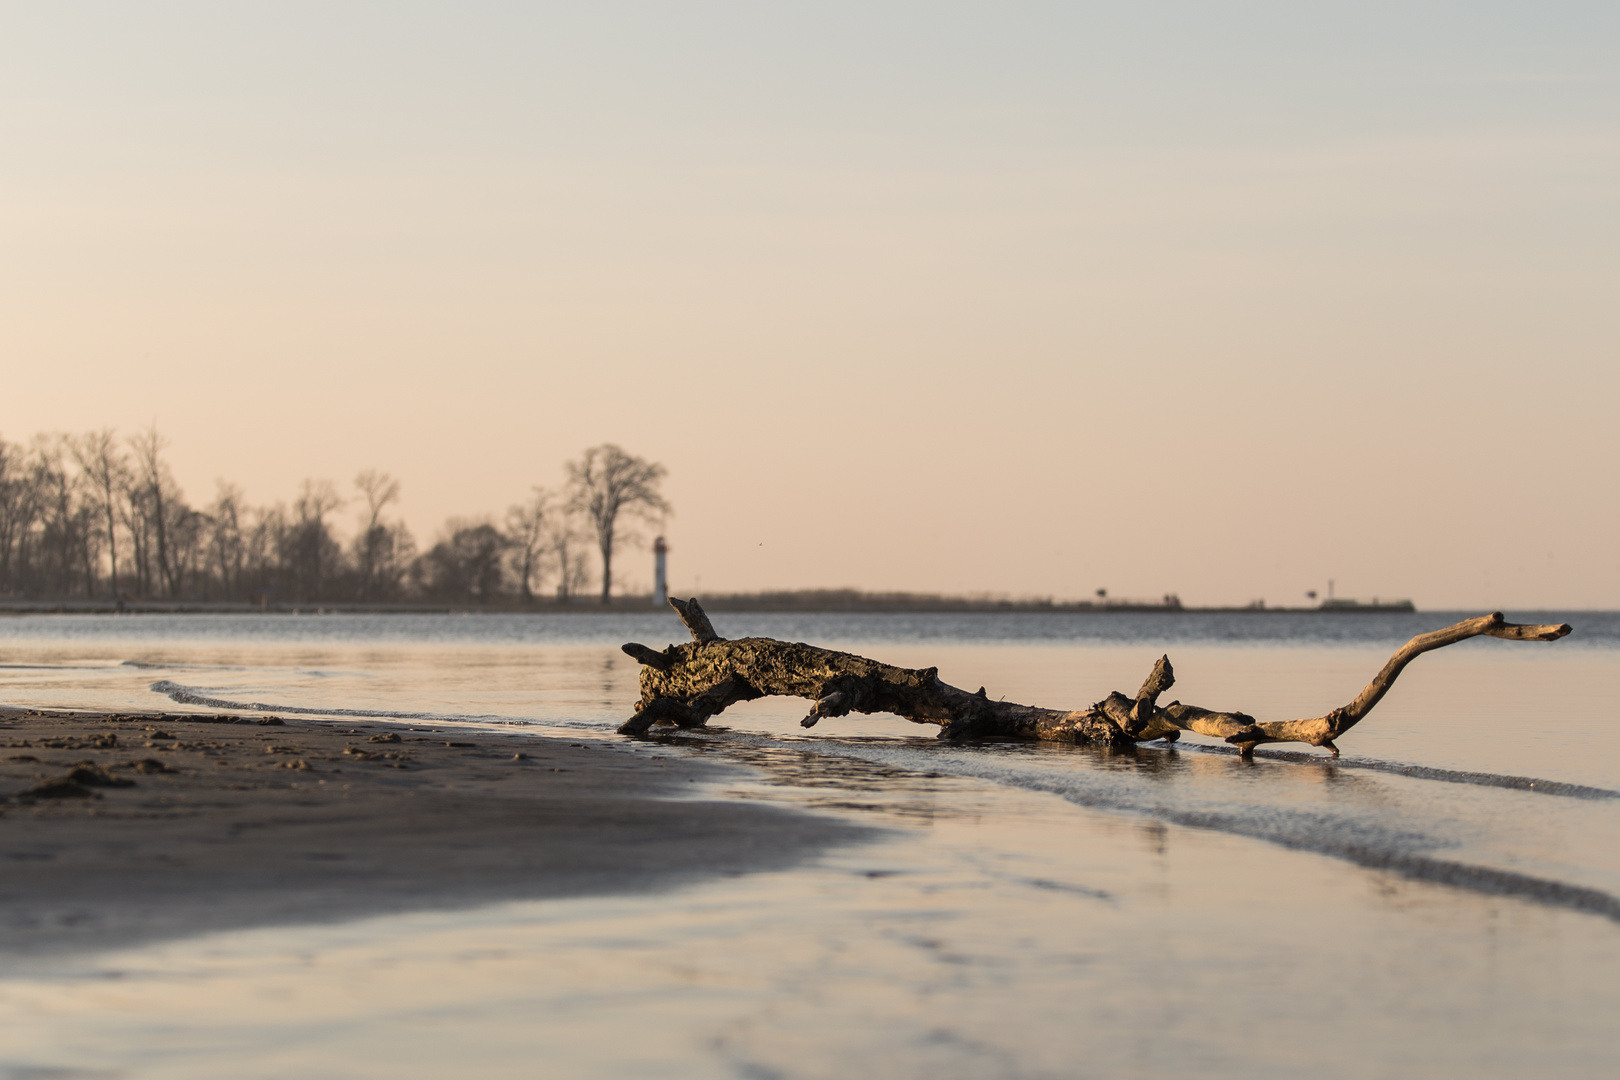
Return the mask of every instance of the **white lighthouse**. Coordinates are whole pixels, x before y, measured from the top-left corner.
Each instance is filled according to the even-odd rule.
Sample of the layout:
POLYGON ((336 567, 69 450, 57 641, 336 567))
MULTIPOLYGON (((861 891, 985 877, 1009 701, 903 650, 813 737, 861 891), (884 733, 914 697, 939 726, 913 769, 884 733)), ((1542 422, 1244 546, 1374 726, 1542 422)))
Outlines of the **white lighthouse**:
POLYGON ((661 608, 667 604, 668 597, 667 586, 667 553, 668 549, 664 536, 658 536, 655 540, 653 547, 655 559, 654 594, 655 605, 661 608))

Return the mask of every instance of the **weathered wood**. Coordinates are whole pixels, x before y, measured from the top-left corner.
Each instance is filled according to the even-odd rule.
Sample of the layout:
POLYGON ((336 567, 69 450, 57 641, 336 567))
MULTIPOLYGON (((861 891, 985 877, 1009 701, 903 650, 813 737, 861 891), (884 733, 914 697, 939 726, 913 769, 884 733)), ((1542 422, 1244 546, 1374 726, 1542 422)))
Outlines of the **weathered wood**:
POLYGON ((673 665, 673 659, 665 653, 657 651, 639 643, 631 642, 621 646, 622 651, 634 658, 641 664, 657 668, 661 670, 667 670, 673 665))
POLYGON ((1134 737, 1140 734, 1154 714, 1158 697, 1174 685, 1174 671, 1166 654, 1157 661, 1138 693, 1126 726, 1127 733, 1134 737))
POLYGON ((1235 743, 1246 757, 1262 742, 1300 741, 1339 752, 1333 741, 1371 711, 1411 660, 1422 653, 1475 636, 1551 641, 1569 634, 1570 625, 1534 626, 1508 624, 1498 612, 1413 638, 1395 654, 1374 679, 1350 704, 1317 719, 1263 722, 1241 712, 1220 712, 1175 702, 1160 708, 1158 698, 1175 684, 1169 657, 1161 656, 1133 699, 1116 691, 1088 709, 1067 711, 990 700, 983 686, 974 694, 939 681, 936 668, 906 669, 843 652, 767 638, 722 639, 697 600, 669 600, 695 640, 658 651, 632 642, 622 648, 643 665, 636 713, 618 729, 623 734, 643 734, 658 722, 697 728, 732 704, 774 695, 799 696, 814 702, 801 724, 808 729, 828 715, 890 713, 918 723, 939 725, 943 739, 995 738, 1038 739, 1124 748, 1149 739, 1175 740, 1185 730, 1235 743))
POLYGON ((695 597, 685 602, 671 596, 667 601, 687 627, 695 642, 700 643, 722 640, 713 627, 708 617, 695 597))
POLYGON ((1385 695, 1403 669, 1418 655, 1477 636, 1484 636, 1523 641, 1552 641, 1566 636, 1572 629, 1569 624, 1543 625, 1509 624, 1499 611, 1412 638, 1396 652, 1361 693, 1349 704, 1317 718, 1257 724, 1260 737, 1251 739, 1246 731, 1226 736, 1227 741, 1235 743, 1248 755, 1259 742, 1297 741, 1327 748, 1337 757, 1339 752, 1334 740, 1361 720, 1385 695))

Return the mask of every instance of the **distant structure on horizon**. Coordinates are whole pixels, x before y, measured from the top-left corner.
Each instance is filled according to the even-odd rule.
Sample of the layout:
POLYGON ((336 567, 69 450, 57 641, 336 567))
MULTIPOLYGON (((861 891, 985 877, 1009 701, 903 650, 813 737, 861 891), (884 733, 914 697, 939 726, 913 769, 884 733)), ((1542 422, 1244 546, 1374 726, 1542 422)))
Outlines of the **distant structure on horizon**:
POLYGON ((668 547, 664 537, 660 535, 655 540, 653 547, 655 557, 654 580, 654 593, 653 597, 655 606, 661 608, 667 604, 668 597, 667 588, 667 555, 668 547))
MULTIPOLYGON (((1335 612, 1353 611, 1362 612, 1411 612, 1416 610, 1412 601, 1408 599, 1382 600, 1376 597, 1369 601, 1336 597, 1334 579, 1328 579, 1328 596, 1320 602, 1317 610, 1335 612)), ((1315 590, 1310 590, 1305 593, 1307 598, 1314 601, 1318 598, 1315 590)))

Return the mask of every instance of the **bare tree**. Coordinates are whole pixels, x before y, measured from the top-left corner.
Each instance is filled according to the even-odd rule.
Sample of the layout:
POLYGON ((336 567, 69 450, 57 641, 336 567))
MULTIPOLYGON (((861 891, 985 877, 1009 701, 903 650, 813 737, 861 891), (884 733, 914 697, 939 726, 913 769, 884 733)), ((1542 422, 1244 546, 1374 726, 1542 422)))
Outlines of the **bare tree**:
POLYGON ((250 601, 257 600, 263 608, 273 599, 278 599, 287 586, 286 549, 285 537, 289 532, 285 505, 256 508, 253 512, 251 526, 243 529, 243 579, 239 586, 244 598, 250 601))
POLYGON ((286 544, 293 573, 293 588, 296 599, 305 601, 323 599, 325 586, 341 557, 341 550, 332 536, 325 517, 343 505, 343 500, 330 480, 306 479, 292 509, 295 516, 286 544))
POLYGON ((40 442, 36 438, 33 450, 27 451, 15 444, 0 444, 0 590, 10 593, 27 593, 44 591, 50 583, 49 561, 50 547, 49 528, 47 524, 51 483, 50 468, 40 455, 40 442))
POLYGON ((150 575, 150 556, 149 515, 146 511, 146 499, 144 490, 132 477, 124 489, 119 513, 131 541, 131 570, 134 580, 134 590, 137 595, 147 595, 149 591, 150 575))
POLYGON ((672 509, 658 489, 666 472, 663 466, 629 454, 615 444, 604 444, 586 450, 580 459, 568 464, 570 496, 569 507, 585 513, 594 529, 602 560, 601 601, 604 605, 611 603, 612 555, 618 542, 634 539, 634 535, 617 531, 621 513, 648 520, 672 513, 672 509))
POLYGON ((212 523, 209 556, 213 563, 225 598, 229 599, 237 596, 242 587, 243 566, 246 553, 242 525, 244 509, 241 491, 233 485, 222 480, 217 482, 216 499, 209 509, 208 516, 212 523))
POLYGON ((552 493, 543 488, 535 486, 528 500, 508 508, 506 535, 511 544, 510 558, 522 601, 527 604, 534 601, 533 587, 541 574, 542 562, 551 510, 552 493))
POLYGON ((360 600, 365 601, 373 599, 380 562, 393 547, 394 535, 381 517, 386 507, 398 500, 401 488, 398 481, 385 472, 369 469, 358 474, 353 482, 366 502, 365 521, 355 544, 356 563, 360 577, 360 600))
POLYGON ((155 551, 158 571, 171 597, 177 596, 179 584, 170 560, 168 534, 171 511, 169 505, 176 498, 175 485, 161 454, 168 442, 159 435, 155 423, 148 430, 130 438, 129 442, 135 457, 136 478, 132 486, 132 506, 144 529, 151 529, 155 535, 155 551))
POLYGON ((501 597, 505 577, 503 565, 511 541, 488 521, 452 519, 446 523, 446 538, 437 543, 418 562, 417 573, 424 591, 441 599, 484 604, 501 597))
POLYGON ((40 550, 43 546, 40 525, 45 513, 47 486, 45 482, 45 471, 35 455, 31 454, 18 461, 17 493, 18 528, 16 542, 14 580, 23 591, 38 592, 43 583, 40 550))
POLYGON ((119 495, 127 486, 131 476, 128 461, 117 446, 114 428, 104 428, 99 431, 87 433, 72 443, 74 457, 92 486, 98 515, 103 518, 109 553, 109 589, 115 600, 119 597, 117 534, 116 525, 119 495))
POLYGON ((66 461, 65 435, 37 435, 34 440, 32 459, 35 486, 40 498, 42 527, 39 543, 41 581, 46 591, 64 595, 71 595, 73 578, 81 560, 81 519, 76 506, 75 478, 69 471, 66 461))
POLYGON ((383 526, 380 540, 375 549, 372 592, 375 599, 391 599, 398 595, 404 578, 416 554, 415 542, 404 522, 397 521, 383 526))
POLYGON ((210 534, 213 524, 209 516, 182 503, 173 503, 173 516, 168 530, 171 540, 171 561, 174 568, 174 596, 178 598, 184 595, 191 599, 209 599, 207 564, 210 548, 210 534))
POLYGON ((590 541, 577 513, 566 511, 560 514, 553 514, 545 530, 544 545, 557 572, 556 594, 559 600, 566 603, 576 594, 585 588, 589 578, 588 556, 583 546, 590 541))
POLYGON ((18 592, 22 575, 21 559, 18 553, 25 543, 24 537, 34 522, 34 505, 31 487, 27 481, 24 455, 19 447, 0 440, 0 593, 18 592))

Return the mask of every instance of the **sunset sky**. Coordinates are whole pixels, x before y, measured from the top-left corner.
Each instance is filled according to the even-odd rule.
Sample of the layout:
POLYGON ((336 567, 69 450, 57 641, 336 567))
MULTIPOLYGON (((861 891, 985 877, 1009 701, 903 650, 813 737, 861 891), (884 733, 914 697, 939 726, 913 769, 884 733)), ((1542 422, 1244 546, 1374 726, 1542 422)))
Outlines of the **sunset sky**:
MULTIPOLYGON (((305 3, 0 4, 0 437, 158 424, 187 497, 205 504, 223 477, 260 503, 291 499, 305 476, 347 483, 372 466, 403 480, 402 514, 425 545, 447 517, 504 510, 587 446, 609 440, 668 466, 672 584, 682 592, 837 586, 1066 596, 1179 594, 1186 603, 1298 603, 1333 577, 1341 596, 1410 597, 1422 607, 1620 607, 1620 6, 1610 3, 723 4, 305 3)), ((628 553, 619 573, 646 588, 651 557, 628 553)))

